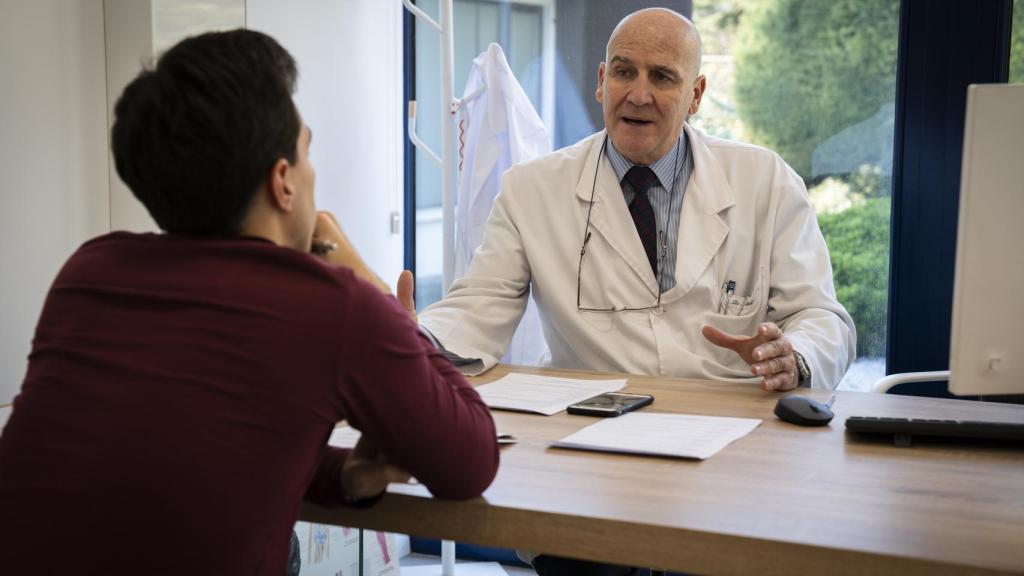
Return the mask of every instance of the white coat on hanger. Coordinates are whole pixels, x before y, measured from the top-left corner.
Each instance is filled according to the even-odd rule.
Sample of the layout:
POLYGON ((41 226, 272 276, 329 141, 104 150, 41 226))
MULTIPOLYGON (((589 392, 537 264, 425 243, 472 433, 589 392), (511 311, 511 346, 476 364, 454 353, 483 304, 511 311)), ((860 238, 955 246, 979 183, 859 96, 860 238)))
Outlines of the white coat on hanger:
MULTIPOLYGON (((545 126, 513 74, 500 45, 493 43, 474 60, 463 94, 463 104, 460 109, 458 146, 460 163, 456 207, 455 278, 463 276, 483 238, 484 227, 500 188, 502 174, 512 165, 550 153, 551 145, 545 126)), ((526 311, 502 361, 513 364, 540 365, 549 357, 536 304, 531 297, 526 311)))

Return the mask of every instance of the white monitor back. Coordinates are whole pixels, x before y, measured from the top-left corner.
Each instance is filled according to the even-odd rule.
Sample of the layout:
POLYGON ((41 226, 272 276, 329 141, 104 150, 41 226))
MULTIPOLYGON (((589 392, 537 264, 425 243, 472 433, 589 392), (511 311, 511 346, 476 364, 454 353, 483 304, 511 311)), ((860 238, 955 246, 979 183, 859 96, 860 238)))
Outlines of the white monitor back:
POLYGON ((1024 85, 969 85, 964 138, 950 355, 950 392, 960 395, 1024 393, 1024 240, 1024 85))

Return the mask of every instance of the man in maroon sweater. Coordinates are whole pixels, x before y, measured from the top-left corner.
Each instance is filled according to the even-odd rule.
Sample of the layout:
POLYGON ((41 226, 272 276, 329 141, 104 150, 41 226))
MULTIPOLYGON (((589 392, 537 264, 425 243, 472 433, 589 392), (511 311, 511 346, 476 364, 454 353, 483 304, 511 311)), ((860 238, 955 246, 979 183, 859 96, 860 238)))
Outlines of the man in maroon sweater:
MULTIPOLYGON (((332 218, 314 211, 314 174, 308 159, 310 136, 291 99, 296 76, 294 60, 272 38, 243 29, 184 40, 128 86, 117 105, 111 142, 118 172, 167 234, 114 233, 87 242, 70 258, 54 282, 40 318, 23 386, 0 440, 0 571, 9 574, 285 574, 289 535, 304 497, 329 506, 372 502, 390 482, 411 473, 438 498, 471 498, 480 495, 496 474, 498 455, 493 422, 485 405, 457 371, 418 332, 410 314, 360 260, 332 218), (326 447, 327 437, 340 419, 363 432, 355 451, 326 447), (309 253, 315 244, 334 249, 321 258, 309 253)), ((405 276, 399 290, 407 301, 412 281, 405 276)))

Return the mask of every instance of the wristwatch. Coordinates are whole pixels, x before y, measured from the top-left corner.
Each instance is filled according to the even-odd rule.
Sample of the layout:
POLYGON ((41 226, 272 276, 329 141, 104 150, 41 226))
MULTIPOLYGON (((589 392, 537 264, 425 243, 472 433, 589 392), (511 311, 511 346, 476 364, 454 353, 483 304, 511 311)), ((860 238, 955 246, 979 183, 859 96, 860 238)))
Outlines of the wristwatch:
POLYGON ((794 355, 796 360, 796 364, 798 375, 798 386, 810 386, 811 372, 809 367, 804 357, 798 352, 794 351, 794 355))

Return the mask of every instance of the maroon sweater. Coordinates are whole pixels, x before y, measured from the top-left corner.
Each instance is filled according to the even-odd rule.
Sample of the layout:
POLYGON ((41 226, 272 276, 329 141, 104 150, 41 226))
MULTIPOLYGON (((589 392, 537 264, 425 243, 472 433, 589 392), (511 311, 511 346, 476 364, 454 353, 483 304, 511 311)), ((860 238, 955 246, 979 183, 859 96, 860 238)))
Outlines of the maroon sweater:
POLYGON ((327 505, 341 504, 340 471, 348 452, 324 445, 333 427, 343 418, 441 499, 478 497, 495 476, 498 460, 494 424, 485 405, 457 371, 421 335, 400 304, 344 269, 330 266, 306 254, 256 239, 202 239, 165 235, 114 233, 84 244, 65 265, 52 286, 39 321, 25 381, 0 441, 0 571, 11 574, 159 573, 164 574, 284 574, 290 533, 303 497, 327 505))

